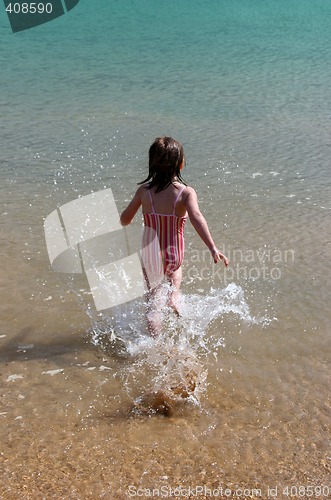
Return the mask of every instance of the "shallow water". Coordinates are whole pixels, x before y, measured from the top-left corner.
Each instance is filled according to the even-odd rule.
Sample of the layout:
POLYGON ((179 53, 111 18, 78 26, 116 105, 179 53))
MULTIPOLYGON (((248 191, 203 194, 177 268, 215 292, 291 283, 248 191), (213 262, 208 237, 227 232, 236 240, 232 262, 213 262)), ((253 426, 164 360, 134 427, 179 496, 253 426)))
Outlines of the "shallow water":
MULTIPOLYGON (((286 498, 286 485, 295 488, 326 485, 330 477, 329 429, 330 425, 329 376, 330 338, 330 199, 329 160, 331 39, 329 27, 330 7, 324 2, 250 2, 200 2, 191 12, 183 1, 157 7, 147 2, 122 1, 120 6, 99 0, 98 7, 84 1, 60 19, 21 34, 12 34, 3 15, 0 26, 6 49, 1 55, 1 169, 0 254, 1 258, 0 315, 1 405, 0 496, 5 499, 29 498, 118 499, 131 497, 141 488, 207 487, 251 490, 241 497, 273 498, 272 489, 278 487, 277 498, 286 498), (187 162, 183 177, 198 190, 200 204, 215 239, 230 259, 230 269, 215 266, 191 226, 187 225, 180 319, 169 310, 165 315, 161 337, 152 340, 146 329, 144 297, 112 310, 96 311, 85 276, 54 273, 50 266, 43 231, 44 219, 57 207, 90 193, 112 188, 119 213, 125 207, 146 171, 148 147, 156 135, 171 134, 184 144, 187 162)), ((328 498, 327 488, 313 491, 315 497, 328 498)), ((138 216, 133 227, 140 232, 141 220, 138 216)), ((309 490, 300 490, 300 497, 311 497, 309 490)))

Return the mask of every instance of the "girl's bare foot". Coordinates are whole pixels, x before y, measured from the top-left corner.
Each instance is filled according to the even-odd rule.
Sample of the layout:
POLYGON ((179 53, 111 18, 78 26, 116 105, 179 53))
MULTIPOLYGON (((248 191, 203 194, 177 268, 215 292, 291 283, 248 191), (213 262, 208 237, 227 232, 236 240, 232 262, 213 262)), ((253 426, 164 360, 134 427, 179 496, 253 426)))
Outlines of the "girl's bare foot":
POLYGON ((168 304, 169 307, 173 310, 174 314, 178 317, 180 317, 180 314, 177 306, 175 302, 171 301, 168 304))

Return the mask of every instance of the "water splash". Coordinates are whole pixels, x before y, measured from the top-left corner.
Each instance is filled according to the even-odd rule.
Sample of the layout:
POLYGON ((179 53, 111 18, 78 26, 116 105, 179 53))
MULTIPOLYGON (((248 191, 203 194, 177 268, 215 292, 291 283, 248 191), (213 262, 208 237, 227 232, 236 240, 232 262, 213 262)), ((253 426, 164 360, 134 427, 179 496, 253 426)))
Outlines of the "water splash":
POLYGON ((92 321, 91 341, 106 352, 130 361, 124 364, 120 374, 125 389, 133 402, 133 413, 161 413, 170 416, 178 405, 189 404, 201 405, 201 396, 206 392, 208 371, 207 360, 211 352, 216 358, 220 349, 224 348, 224 339, 209 329, 210 324, 217 319, 227 316, 248 324, 263 324, 269 318, 252 316, 242 288, 233 282, 223 289, 212 289, 206 295, 190 294, 182 294, 179 306, 179 318, 166 303, 166 292, 170 290, 165 286, 165 298, 162 307, 163 325, 159 337, 153 338, 149 335, 146 322, 146 304, 143 298, 120 306, 108 314, 104 312, 96 314, 88 311, 92 321))

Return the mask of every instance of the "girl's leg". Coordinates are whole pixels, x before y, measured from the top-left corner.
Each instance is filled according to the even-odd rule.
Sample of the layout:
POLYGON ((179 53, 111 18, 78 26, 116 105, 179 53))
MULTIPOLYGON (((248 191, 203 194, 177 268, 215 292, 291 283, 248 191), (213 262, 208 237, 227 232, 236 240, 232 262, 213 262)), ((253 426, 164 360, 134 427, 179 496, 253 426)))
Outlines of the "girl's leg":
MULTIPOLYGON (((164 288, 162 284, 148 291, 148 297, 147 322, 149 332, 153 337, 157 337, 161 332, 163 315, 162 311, 166 301, 164 294, 164 288)), ((180 287, 182 279, 182 269, 181 267, 167 277, 172 285, 172 289, 168 298, 168 305, 173 308, 174 312, 179 316, 178 306, 180 291, 180 287)))
POLYGON ((164 297, 164 287, 162 286, 163 274, 161 278, 157 275, 157 279, 155 281, 155 276, 153 273, 149 273, 157 284, 158 281, 159 285, 153 287, 153 282, 151 286, 151 284, 147 273, 144 267, 143 269, 144 275, 148 291, 147 296, 147 308, 146 315, 148 330, 153 337, 157 337, 161 333, 162 325, 163 315, 162 311, 166 301, 164 297))
POLYGON ((157 337, 161 333, 162 323, 162 311, 164 304, 164 300, 162 301, 162 285, 161 285, 151 290, 148 294, 148 298, 147 313, 146 315, 148 328, 149 332, 153 337, 157 337))
POLYGON ((173 286, 173 290, 171 291, 168 304, 169 304, 169 306, 173 308, 175 312, 179 315, 178 309, 178 305, 180 293, 180 287, 182 279, 182 269, 180 266, 179 269, 178 269, 172 273, 169 277, 170 281, 173 286))

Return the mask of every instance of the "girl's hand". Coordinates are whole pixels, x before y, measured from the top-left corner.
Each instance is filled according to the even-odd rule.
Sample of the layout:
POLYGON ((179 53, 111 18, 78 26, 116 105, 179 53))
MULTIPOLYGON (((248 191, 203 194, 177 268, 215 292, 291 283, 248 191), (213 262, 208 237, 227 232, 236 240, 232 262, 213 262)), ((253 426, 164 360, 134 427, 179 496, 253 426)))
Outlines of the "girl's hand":
POLYGON ((215 247, 216 248, 211 249, 211 253, 215 263, 220 262, 218 261, 223 260, 226 267, 228 267, 229 263, 229 261, 227 257, 219 250, 215 247))

